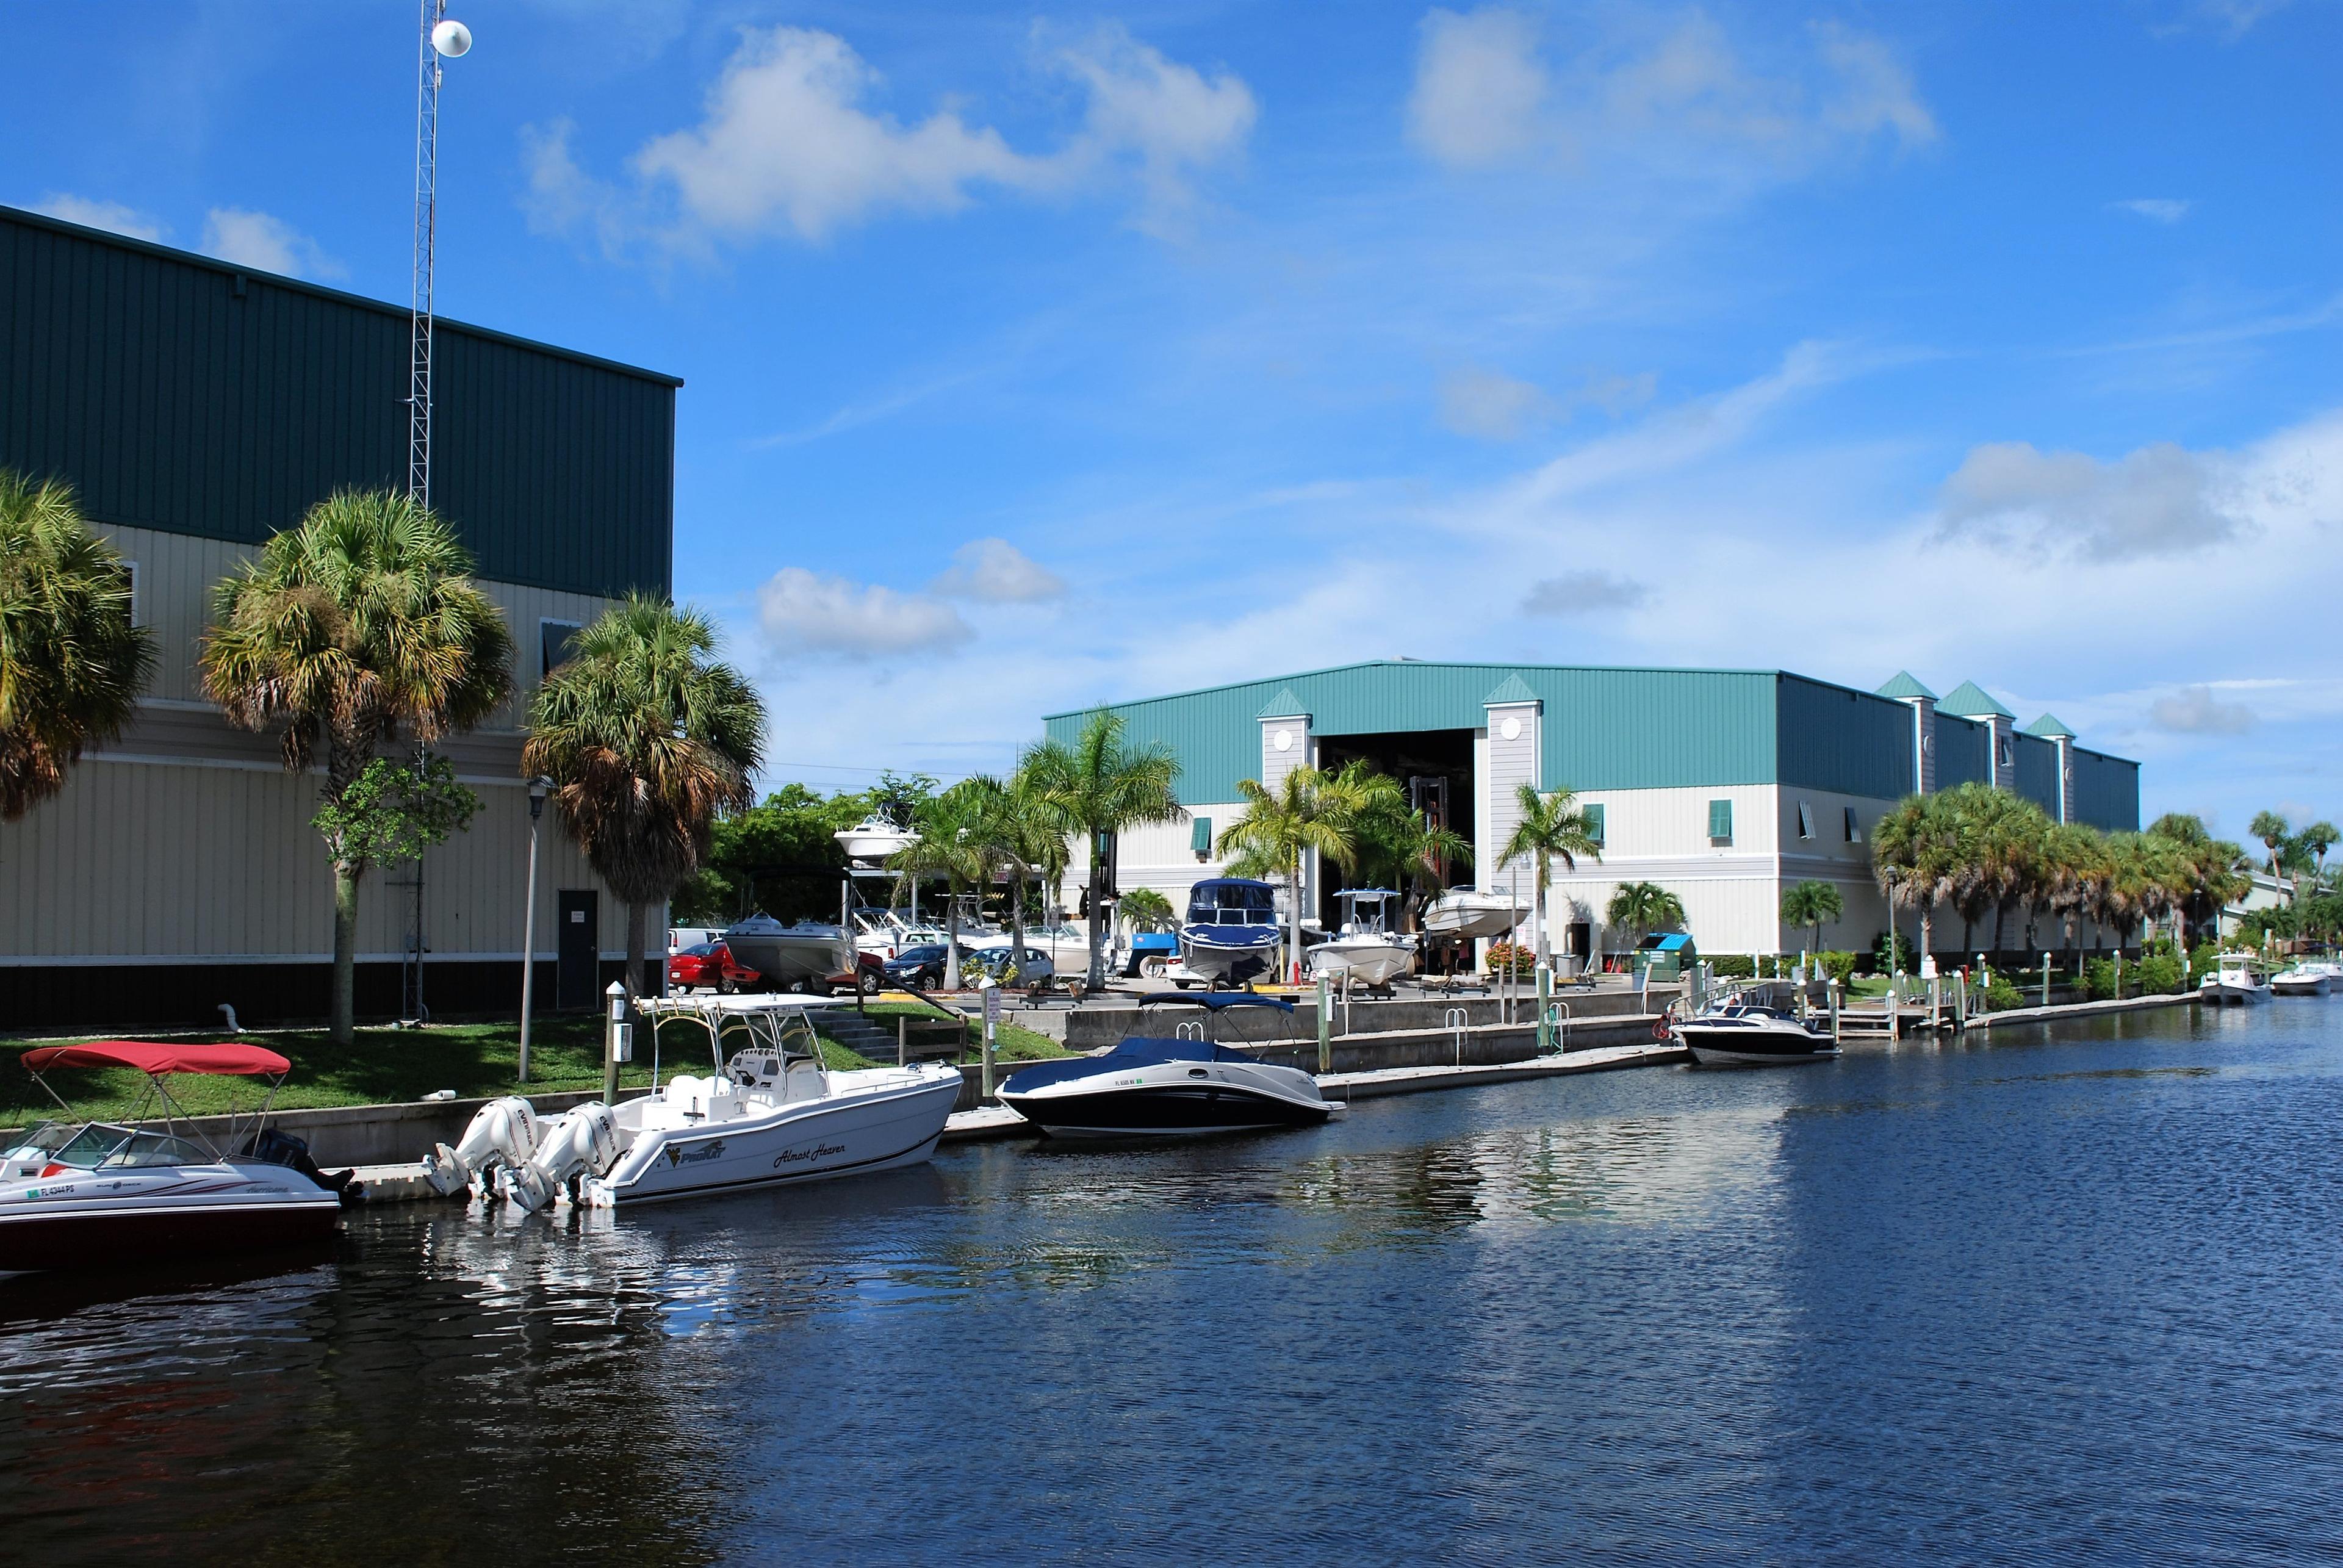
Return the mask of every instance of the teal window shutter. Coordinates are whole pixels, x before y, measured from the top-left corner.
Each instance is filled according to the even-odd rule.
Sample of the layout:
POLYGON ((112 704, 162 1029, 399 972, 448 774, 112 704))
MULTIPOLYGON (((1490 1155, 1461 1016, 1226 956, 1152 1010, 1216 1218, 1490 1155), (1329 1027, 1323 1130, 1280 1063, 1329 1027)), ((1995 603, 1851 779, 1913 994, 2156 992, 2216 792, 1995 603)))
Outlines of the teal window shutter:
POLYGON ((1212 819, 1199 817, 1192 819, 1191 849, 1200 859, 1208 858, 1212 850, 1212 819))
POLYGON ((1580 809, 1585 832, 1591 840, 1599 845, 1604 842, 1605 823, 1604 806, 1599 803, 1584 805, 1580 809))
POLYGON ((1732 803, 1730 799, 1711 799, 1708 808, 1708 835, 1712 839, 1729 841, 1733 836, 1733 822, 1732 803))
POLYGON ((1801 800, 1797 805, 1798 838, 1805 840, 1812 839, 1815 837, 1812 810, 1808 802, 1801 800))

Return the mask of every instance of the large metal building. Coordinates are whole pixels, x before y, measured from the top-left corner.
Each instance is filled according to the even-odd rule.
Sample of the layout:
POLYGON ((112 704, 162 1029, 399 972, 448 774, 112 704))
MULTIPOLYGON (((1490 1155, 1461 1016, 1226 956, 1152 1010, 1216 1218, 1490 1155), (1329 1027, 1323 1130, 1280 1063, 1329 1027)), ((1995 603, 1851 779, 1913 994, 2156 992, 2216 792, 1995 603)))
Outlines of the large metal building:
MULTIPOLYGON (((1180 765, 1178 791, 1192 819, 1178 828, 1133 829, 1117 844, 1116 885, 1161 890, 1178 908, 1194 880, 1221 873, 1212 841, 1241 814, 1238 779, 1275 784, 1298 765, 1333 770, 1359 758, 1403 782, 1426 813, 1474 844, 1475 859, 1451 880, 1530 898, 1534 871, 1496 855, 1518 821, 1517 787, 1574 790, 1602 846, 1601 861, 1555 872, 1553 947, 1581 960, 1617 950, 1603 914, 1619 883, 1655 881, 1678 895, 1701 950, 1723 954, 1794 952, 1813 940, 1779 920, 1782 890, 1803 879, 1825 880, 1841 890, 1846 914, 1822 935, 1828 947, 1868 949, 1889 918, 1869 869, 1870 829, 1905 796, 1977 779, 2035 799, 2052 818, 2123 830, 2138 827, 2138 764, 2079 747, 2068 729, 2047 713, 2026 727, 1979 687, 1966 682, 1942 699, 1905 672, 1870 693, 1779 670, 1626 668, 1401 661, 1352 665, 1113 705, 1131 742, 1165 745, 1180 765)), ((1332 921, 1339 875, 1314 866, 1305 881, 1304 917, 1332 921)), ((1047 734, 1070 741, 1086 720, 1081 710, 1047 717, 1047 734)))
MULTIPOLYGON (((312 818, 317 781, 285 772, 274 739, 231 729, 202 695, 195 664, 214 586, 316 501, 342 487, 404 487, 407 454, 407 309, 12 209, 0 208, 0 467, 73 484, 87 516, 134 566, 136 616, 157 635, 160 668, 130 730, 74 769, 63 795, 0 829, 0 1028, 216 1022, 221 1002, 246 1020, 311 1019, 326 1012, 332 926, 330 873, 312 818)), ((514 635, 518 693, 488 726, 440 746, 483 802, 469 831, 411 866, 376 869, 362 886, 358 1003, 362 1016, 411 1010, 419 970, 426 1005, 442 1013, 517 1002, 528 815, 518 770, 520 712, 568 637, 626 591, 670 588, 675 378, 443 319, 437 326, 432 502, 460 531, 514 635)), ((541 842, 538 995, 588 1005, 622 933, 622 915, 548 816, 541 842)))

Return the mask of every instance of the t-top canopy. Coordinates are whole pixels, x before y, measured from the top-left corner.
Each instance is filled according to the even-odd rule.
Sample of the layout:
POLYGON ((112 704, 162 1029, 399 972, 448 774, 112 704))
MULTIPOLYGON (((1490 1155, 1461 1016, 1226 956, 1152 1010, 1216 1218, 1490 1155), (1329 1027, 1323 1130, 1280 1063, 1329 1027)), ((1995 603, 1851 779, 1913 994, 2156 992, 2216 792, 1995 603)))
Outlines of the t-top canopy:
POLYGON ((281 1076, 289 1072, 292 1064, 283 1055, 259 1047, 230 1043, 175 1043, 110 1040, 37 1049, 24 1053, 24 1066, 35 1074, 54 1068, 130 1068, 151 1074, 179 1073, 249 1076, 281 1076))
POLYGON ((1181 1005, 1196 1006, 1214 1010, 1235 1007, 1267 1007, 1291 1013, 1295 1006, 1290 1000, 1246 992, 1205 992, 1194 994, 1175 990, 1144 994, 1138 999, 1140 1007, 1158 1005, 1181 1005))

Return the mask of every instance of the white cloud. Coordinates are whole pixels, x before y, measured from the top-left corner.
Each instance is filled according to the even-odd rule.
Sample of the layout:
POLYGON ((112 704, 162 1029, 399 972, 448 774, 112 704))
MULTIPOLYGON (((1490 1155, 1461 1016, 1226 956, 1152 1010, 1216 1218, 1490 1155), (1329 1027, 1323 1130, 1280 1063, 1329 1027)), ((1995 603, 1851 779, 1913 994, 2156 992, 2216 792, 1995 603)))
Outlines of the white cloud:
POLYGON ((1654 29, 1647 14, 1626 11, 1614 34, 1548 59, 1534 23, 1511 8, 1488 8, 1463 15, 1434 9, 1424 20, 1407 113, 1411 139, 1437 161, 1455 167, 1478 167, 1542 156, 1562 159, 1591 171, 1615 166, 1712 179, 1733 175, 1750 156, 1775 168, 1808 164, 1835 146, 1885 136, 1905 147, 1932 143, 1939 131, 1906 66, 1880 40, 1830 23, 1812 29, 1812 48, 1765 69, 1753 66, 1718 23, 1696 10, 1654 29))
POLYGON ((1521 608, 1525 616, 1563 618, 1635 608, 1648 601, 1651 590, 1640 581, 1605 571, 1586 568, 1536 581, 1523 598, 1521 608))
POLYGON ((297 277, 342 278, 347 270, 309 238, 282 220, 264 212, 216 206, 207 213, 199 248, 220 259, 257 270, 297 277))
POLYGON ((1975 447, 1945 483, 1937 531, 1940 538, 1969 534, 2105 558, 2187 552, 2238 535, 2247 526, 2236 509, 2235 487, 2221 455, 2191 453, 2168 441, 2142 447, 2110 464, 2073 450, 2046 453, 2023 441, 1975 447))
POLYGON ((2168 198, 2138 198, 2110 203, 2111 208, 2129 212, 2167 226, 2179 223, 2189 212, 2193 204, 2187 200, 2168 198))
POLYGON ((1458 166, 1477 166, 1503 161, 1528 150, 1536 141, 1549 78, 1536 54, 1538 36, 1534 21, 1519 12, 1493 7, 1463 15, 1437 8, 1424 16, 1415 80, 1406 109, 1411 139, 1441 162, 1458 166))
POLYGON ((151 242, 162 242, 169 230, 161 221, 121 203, 83 197, 68 193, 50 192, 33 206, 33 210, 66 221, 151 242))
POLYGON ((1006 540, 990 537, 963 544, 955 553, 953 565, 931 582, 930 590, 938 595, 990 603, 1031 603, 1061 598, 1068 587, 1061 578, 1037 563, 1006 540))
POLYGON ((1545 424, 1568 421, 1582 408, 1595 407, 1614 417, 1652 399, 1657 389, 1657 374, 1649 372, 1633 376, 1592 372, 1581 386, 1556 397, 1531 382, 1477 367, 1464 367, 1443 377, 1438 387, 1438 419, 1443 427, 1457 434, 1492 441, 1512 441, 1545 424))
POLYGON ((2159 728, 2175 733, 2206 735, 2238 735, 2253 729, 2256 717, 2252 710, 2242 704, 2219 701, 2207 685, 2195 685, 2154 700, 2149 709, 2149 719, 2159 728))
POLYGON ((803 654, 840 656, 858 659, 942 650, 968 641, 974 632, 952 607, 928 596, 903 593, 879 584, 862 585, 792 567, 778 572, 759 589, 759 622, 770 649, 783 661, 803 654))
POLYGON ((1030 155, 948 105, 909 125, 872 105, 881 76, 840 35, 809 28, 748 29, 707 94, 699 124, 654 137, 628 160, 637 186, 628 193, 584 172, 571 150, 574 128, 565 121, 524 130, 530 224, 543 232, 592 228, 608 252, 638 239, 687 253, 779 235, 814 242, 885 213, 940 214, 965 207, 989 188, 1051 197, 1117 182, 1136 188, 1135 225, 1159 236, 1181 232, 1199 207, 1198 177, 1242 149, 1257 113, 1249 87, 1231 73, 1209 77, 1110 26, 1043 51, 1044 68, 1081 84, 1086 106, 1080 127, 1054 152, 1030 155))
POLYGON ((1442 426, 1458 434, 1490 440, 1511 441, 1546 417, 1552 402, 1542 389, 1533 384, 1493 371, 1469 367, 1451 373, 1442 380, 1439 389, 1439 417, 1442 426))

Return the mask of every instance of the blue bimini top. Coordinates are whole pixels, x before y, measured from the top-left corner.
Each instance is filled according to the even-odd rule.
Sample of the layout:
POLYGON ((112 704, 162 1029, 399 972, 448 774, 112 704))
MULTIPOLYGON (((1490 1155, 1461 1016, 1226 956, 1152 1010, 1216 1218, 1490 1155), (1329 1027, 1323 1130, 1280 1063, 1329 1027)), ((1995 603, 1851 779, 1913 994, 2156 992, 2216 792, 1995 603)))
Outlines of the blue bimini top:
POLYGON ((1215 1011, 1229 1008, 1266 1007, 1291 1013, 1294 1005, 1290 1000, 1249 992, 1232 991, 1191 993, 1180 990, 1146 993, 1137 1000, 1141 1008, 1152 1005, 1182 1005, 1202 1007, 1215 1011))
POLYGON ((1003 1092, 1028 1092, 1052 1084, 1178 1061, 1253 1062, 1256 1059, 1249 1054, 1198 1040, 1134 1037, 1124 1040, 1107 1054, 1048 1062, 1024 1069, 1012 1075, 1001 1086, 1003 1092))

